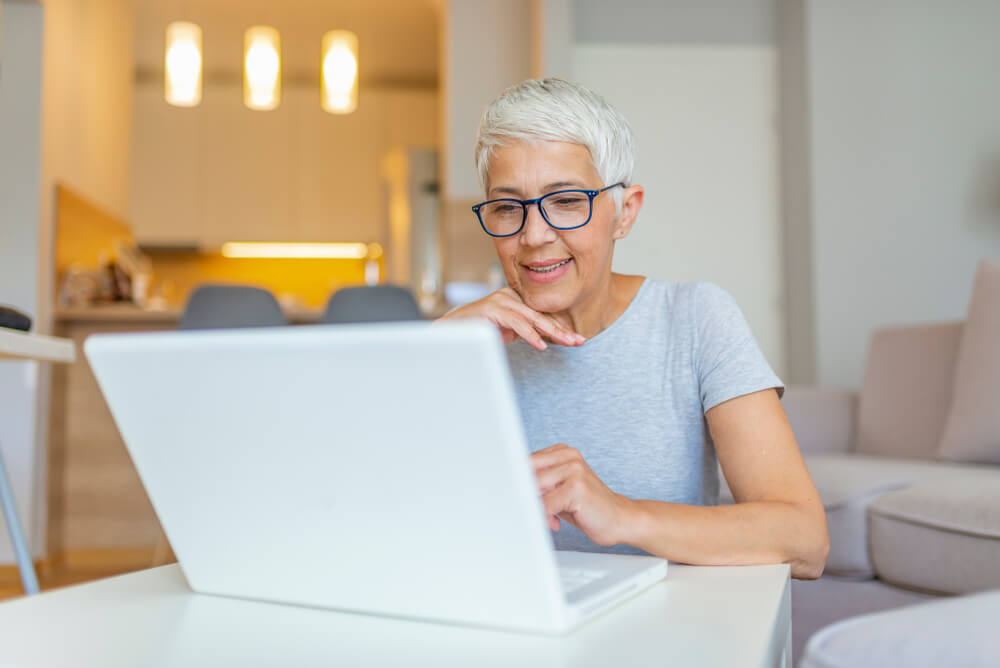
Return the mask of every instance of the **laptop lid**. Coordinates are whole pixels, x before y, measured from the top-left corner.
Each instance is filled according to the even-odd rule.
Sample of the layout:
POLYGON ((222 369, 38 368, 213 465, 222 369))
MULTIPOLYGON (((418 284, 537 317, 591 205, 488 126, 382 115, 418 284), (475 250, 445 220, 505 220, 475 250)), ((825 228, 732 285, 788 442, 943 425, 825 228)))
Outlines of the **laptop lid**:
POLYGON ((85 351, 158 516, 192 588, 201 592, 368 612, 538 631, 564 629, 566 610, 502 344, 492 324, 469 322, 318 326, 241 330, 95 335, 86 340, 85 351))

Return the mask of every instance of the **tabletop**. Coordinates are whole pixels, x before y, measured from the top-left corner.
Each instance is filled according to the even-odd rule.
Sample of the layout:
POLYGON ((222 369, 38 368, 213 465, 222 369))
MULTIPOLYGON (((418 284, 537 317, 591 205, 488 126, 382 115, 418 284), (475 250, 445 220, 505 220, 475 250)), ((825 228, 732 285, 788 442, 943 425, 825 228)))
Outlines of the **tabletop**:
POLYGON ((68 363, 75 360, 75 349, 71 340, 19 331, 7 328, 0 328, 0 359, 17 360, 31 360, 68 363))
POLYGON ((565 636, 553 637, 414 621, 197 594, 193 593, 176 564, 0 603, 0 666, 36 667, 63 666, 400 666, 589 666, 781 666, 790 660, 790 583, 788 566, 696 567, 671 564, 666 579, 565 636))

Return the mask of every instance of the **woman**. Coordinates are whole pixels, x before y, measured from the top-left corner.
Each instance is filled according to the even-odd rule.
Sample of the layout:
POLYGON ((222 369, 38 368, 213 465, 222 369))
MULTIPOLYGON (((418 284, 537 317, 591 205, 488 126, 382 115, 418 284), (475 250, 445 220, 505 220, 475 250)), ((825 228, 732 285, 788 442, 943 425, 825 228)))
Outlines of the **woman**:
POLYGON ((628 235, 643 204, 644 188, 631 183, 635 146, 626 120, 594 92, 559 79, 530 80, 505 91, 483 114, 474 157, 487 200, 473 208, 485 232, 492 237, 508 286, 446 315, 445 319, 486 318, 500 327, 512 369, 543 503, 558 549, 652 554, 690 564, 790 563, 794 578, 818 578, 829 548, 824 512, 779 401, 783 387, 767 363, 739 309, 725 291, 708 283, 679 284, 611 272, 614 244, 628 235), (718 507, 718 460, 737 504, 718 507))

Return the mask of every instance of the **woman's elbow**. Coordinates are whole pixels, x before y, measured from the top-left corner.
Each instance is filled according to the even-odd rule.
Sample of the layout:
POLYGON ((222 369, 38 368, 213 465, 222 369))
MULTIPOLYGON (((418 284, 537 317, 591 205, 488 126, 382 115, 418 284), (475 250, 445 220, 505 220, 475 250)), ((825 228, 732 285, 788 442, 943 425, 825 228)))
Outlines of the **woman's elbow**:
POLYGON ((816 580, 822 575, 830 548, 829 537, 824 517, 815 531, 809 532, 810 538, 801 544, 798 557, 791 562, 791 576, 796 579, 805 580, 816 580))

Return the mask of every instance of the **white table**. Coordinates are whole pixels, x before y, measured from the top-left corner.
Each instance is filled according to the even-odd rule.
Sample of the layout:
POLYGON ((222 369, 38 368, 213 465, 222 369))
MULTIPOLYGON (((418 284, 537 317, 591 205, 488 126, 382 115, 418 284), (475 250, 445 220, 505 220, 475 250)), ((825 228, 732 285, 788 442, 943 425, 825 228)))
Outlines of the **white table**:
MULTIPOLYGON (((723 567, 691 567, 671 564, 667 579, 564 637, 547 637, 435 624, 194 594, 177 565, 166 566, 0 604, 0 665, 24 667, 207 666, 514 666, 521 668, 652 666, 778 666, 790 664, 791 650, 789 567, 785 566, 723 567)), ((406 567, 405 554, 400 554, 400 567, 406 567)))
MULTIPOLYGON (((27 360, 70 363, 75 360, 75 349, 71 340, 22 332, 0 327, 0 360, 27 360)), ((0 506, 2 506, 26 594, 32 594, 38 592, 38 584, 27 545, 16 510, 12 492, 1 451, 0 454, 0 506)))

